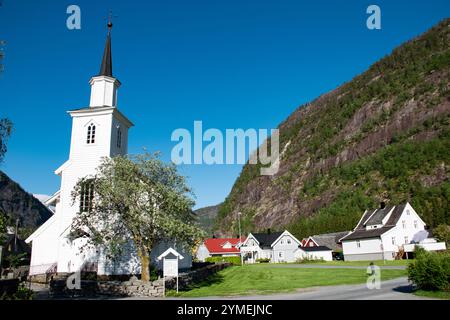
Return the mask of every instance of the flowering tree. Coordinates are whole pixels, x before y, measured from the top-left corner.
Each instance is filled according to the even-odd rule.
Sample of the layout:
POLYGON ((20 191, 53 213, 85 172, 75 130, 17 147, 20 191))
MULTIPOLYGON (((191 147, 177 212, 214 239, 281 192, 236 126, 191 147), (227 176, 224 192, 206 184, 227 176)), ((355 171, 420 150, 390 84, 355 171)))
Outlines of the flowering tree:
POLYGON ((79 201, 81 210, 74 219, 71 230, 72 237, 78 237, 81 233, 87 236, 87 244, 105 248, 109 257, 119 256, 122 252, 125 245, 132 240, 141 264, 141 280, 149 281, 150 253, 156 242, 166 239, 172 239, 187 247, 192 247, 203 235, 203 231, 194 223, 195 219, 192 210, 194 204, 192 191, 186 184, 185 178, 177 173, 176 165, 163 163, 157 154, 146 154, 130 157, 120 156, 103 159, 94 176, 89 176, 79 180, 72 193, 74 203, 79 201))

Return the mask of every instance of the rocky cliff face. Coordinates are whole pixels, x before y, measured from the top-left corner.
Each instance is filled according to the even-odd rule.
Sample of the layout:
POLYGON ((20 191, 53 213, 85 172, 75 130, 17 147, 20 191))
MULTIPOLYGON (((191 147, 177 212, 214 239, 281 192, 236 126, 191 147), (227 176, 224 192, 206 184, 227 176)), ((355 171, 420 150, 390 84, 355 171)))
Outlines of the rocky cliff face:
POLYGON ((6 174, 0 171, 0 214, 5 214, 10 225, 14 226, 18 218, 19 221, 20 234, 24 237, 28 236, 33 231, 51 217, 52 213, 49 209, 33 196, 22 189, 19 184, 10 179, 6 174))
POLYGON ((223 234, 235 233, 237 212, 243 212, 243 224, 247 231, 288 228, 298 236, 351 229, 367 206, 374 206, 380 201, 396 203, 409 200, 428 224, 449 223, 449 210, 450 186, 449 182, 450 138, 449 120, 450 116, 450 18, 418 37, 404 44, 351 81, 307 104, 299 107, 280 126, 280 150, 283 150, 279 172, 274 176, 259 176, 259 165, 245 165, 230 194, 220 208, 216 226, 223 234))

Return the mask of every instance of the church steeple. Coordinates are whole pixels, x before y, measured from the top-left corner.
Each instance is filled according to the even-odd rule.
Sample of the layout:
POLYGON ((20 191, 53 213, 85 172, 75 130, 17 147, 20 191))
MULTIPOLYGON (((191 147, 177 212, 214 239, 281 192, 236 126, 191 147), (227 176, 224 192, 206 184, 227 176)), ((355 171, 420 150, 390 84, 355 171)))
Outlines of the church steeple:
POLYGON ((103 55, 99 76, 106 76, 113 77, 112 72, 112 63, 111 42, 111 34, 112 24, 110 20, 109 19, 108 26, 108 32, 103 55))
POLYGON ((103 106, 113 107, 117 107, 117 90, 121 84, 119 80, 113 77, 112 72, 112 62, 111 39, 111 33, 112 25, 110 16, 108 23, 108 32, 106 41, 101 65, 99 74, 91 78, 90 83, 91 87, 90 108, 99 107, 105 107, 103 106))

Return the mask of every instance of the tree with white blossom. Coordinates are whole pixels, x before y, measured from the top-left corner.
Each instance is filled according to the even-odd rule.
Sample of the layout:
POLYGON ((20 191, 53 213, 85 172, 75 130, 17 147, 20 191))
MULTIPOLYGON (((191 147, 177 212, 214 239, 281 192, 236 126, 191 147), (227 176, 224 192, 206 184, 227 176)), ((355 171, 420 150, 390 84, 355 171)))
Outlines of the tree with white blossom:
POLYGON ((192 209, 194 204, 192 190, 187 186, 185 177, 179 174, 175 165, 163 163, 158 154, 145 154, 135 156, 118 156, 111 158, 104 158, 97 170, 95 175, 86 177, 79 180, 72 193, 73 203, 82 202, 80 213, 75 216, 71 229, 71 236, 76 237, 83 233, 88 240, 86 244, 103 247, 110 258, 119 256, 123 253, 124 247, 132 241, 140 261, 141 267, 141 280, 150 281, 150 252, 158 242, 170 239, 187 248, 192 247, 204 236, 203 231, 197 226, 192 209))

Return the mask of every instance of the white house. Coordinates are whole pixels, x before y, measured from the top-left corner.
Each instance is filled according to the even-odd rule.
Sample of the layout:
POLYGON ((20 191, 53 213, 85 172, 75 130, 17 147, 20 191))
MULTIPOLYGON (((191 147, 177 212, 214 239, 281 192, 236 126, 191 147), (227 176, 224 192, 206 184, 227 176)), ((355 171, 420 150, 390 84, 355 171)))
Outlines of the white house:
POLYGON ((289 232, 287 230, 283 232, 270 232, 270 228, 267 233, 250 233, 245 241, 240 248, 244 257, 244 261, 248 263, 254 263, 259 259, 270 259, 271 262, 295 262, 297 258, 295 254, 300 245, 300 241, 289 232))
POLYGON ((427 250, 445 250, 446 247, 444 242, 439 243, 432 239, 427 239, 428 233, 425 229, 426 224, 408 202, 404 204, 395 206, 387 206, 381 205, 380 208, 372 210, 366 210, 354 230, 347 235, 341 238, 342 246, 345 260, 349 261, 364 260, 392 260, 396 258, 408 257, 408 253, 413 252, 416 244, 427 250))
POLYGON ((326 246, 321 246, 315 245, 317 246, 306 246, 304 247, 300 246, 295 253, 296 260, 301 259, 317 260, 332 261, 333 259, 332 253, 332 249, 326 246))
MULTIPOLYGON (((91 90, 89 107, 67 111, 72 118, 72 128, 69 159, 54 172, 61 177, 61 187, 51 198, 46 201, 46 205, 55 207, 54 215, 34 232, 25 242, 32 243, 32 253, 30 267, 30 275, 44 274, 50 272, 67 273, 94 268, 101 275, 124 274, 140 274, 140 263, 135 251, 130 243, 123 257, 113 262, 107 259, 99 248, 80 251, 87 238, 79 238, 72 241, 67 238, 74 217, 79 211, 84 209, 91 202, 93 195, 93 189, 88 187, 83 193, 79 202, 73 204, 71 193, 75 185, 80 178, 94 174, 102 158, 127 154, 128 144, 128 131, 133 125, 129 119, 119 111, 117 104, 117 92, 121 83, 112 73, 111 36, 110 24, 99 74, 90 79, 91 90)), ((156 262, 156 257, 167 249, 166 245, 160 243, 152 253, 152 260, 156 262)), ((188 264, 192 261, 187 258, 182 262, 188 264)))

